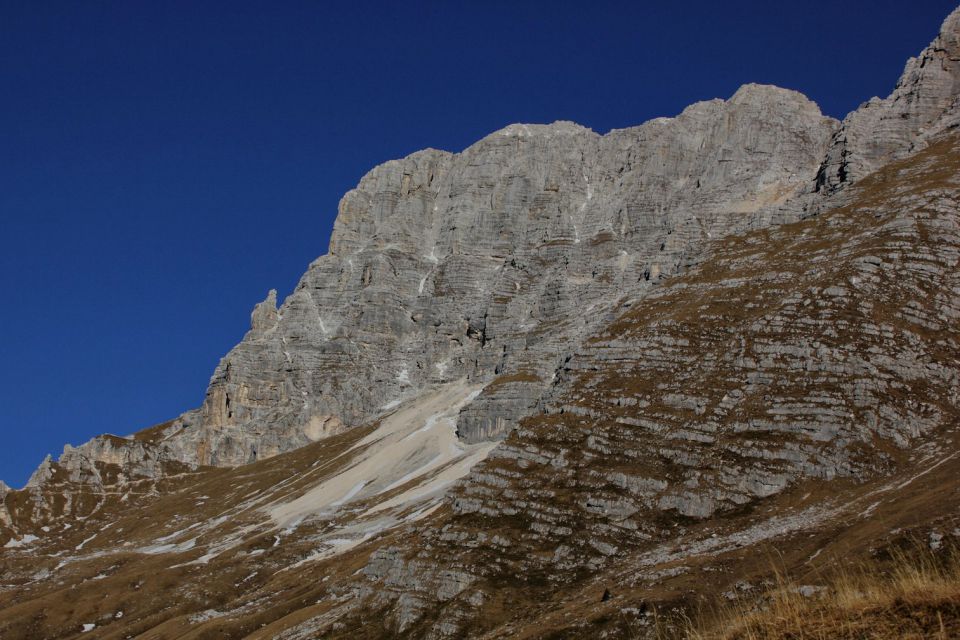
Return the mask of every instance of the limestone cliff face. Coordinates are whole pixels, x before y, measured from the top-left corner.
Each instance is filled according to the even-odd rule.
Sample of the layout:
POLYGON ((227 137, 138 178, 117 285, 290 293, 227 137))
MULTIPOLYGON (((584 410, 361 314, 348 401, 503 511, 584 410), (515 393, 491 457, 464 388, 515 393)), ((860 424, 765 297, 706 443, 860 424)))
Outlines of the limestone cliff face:
MULTIPOLYGON (((374 168, 341 202, 328 253, 311 264, 294 291, 278 308, 275 291, 253 309, 249 334, 218 364, 201 407, 160 428, 146 442, 128 447, 149 473, 169 464, 233 466, 271 457, 368 421, 432 385, 465 377, 488 386, 458 417, 458 434, 466 443, 502 438, 524 417, 543 407, 543 393, 584 339, 612 319, 613 307, 625 300, 640 300, 655 283, 698 262, 707 243, 720 237, 800 219, 842 202, 830 194, 960 124, 958 69, 960 62, 960 9, 948 17, 935 41, 909 64, 890 98, 867 102, 838 125, 799 93, 768 86, 746 85, 729 99, 696 103, 677 116, 599 135, 576 124, 510 125, 456 154, 429 149, 374 168)), ((80 456, 101 454, 99 443, 67 457, 71 468, 85 465, 80 456)))
POLYGON ((953 70, 960 18, 954 13, 933 45, 909 67, 894 96, 849 115, 841 129, 799 94, 766 86, 746 85, 730 99, 695 104, 678 116, 600 135, 573 124, 511 125, 456 155, 429 149, 375 168, 343 200, 328 254, 316 260, 280 307, 274 290, 252 310, 250 332, 218 365, 202 407, 127 438, 105 435, 43 462, 23 491, 0 486, 0 634, 5 638, 72 638, 92 628, 111 637, 406 638, 663 637, 658 611, 686 624, 708 595, 735 600, 770 577, 769 548, 786 571, 805 576, 926 540, 945 557, 960 545, 960 134, 953 70))
POLYGON ((910 58, 893 92, 885 99, 873 98, 848 116, 834 137, 817 181, 819 188, 831 190, 864 177, 888 162, 923 148, 932 135, 960 123, 960 17, 960 7, 946 18, 936 39, 915 58, 910 58))
POLYGON ((689 260, 709 238, 798 217, 802 211, 790 198, 808 190, 836 125, 800 94, 772 87, 748 84, 729 99, 695 104, 678 116, 600 135, 575 124, 513 125, 491 135, 457 155, 429 149, 375 168, 342 200, 328 254, 313 262, 292 295, 276 310, 272 296, 255 308, 251 332, 217 367, 198 420, 182 432, 182 455, 202 464, 235 465, 295 448, 342 427, 364 423, 395 401, 410 397, 429 385, 464 377, 482 380, 511 375, 525 385, 498 384, 464 412, 460 435, 470 441, 500 437, 536 403, 542 389, 588 329, 623 295, 636 295, 689 260))
MULTIPOLYGON (((419 528, 374 551, 354 591, 369 595, 365 610, 383 606, 385 635, 407 633, 411 637, 487 637, 477 630, 501 623, 506 638, 512 625, 526 624, 513 612, 520 602, 549 602, 570 585, 585 584, 596 593, 644 583, 643 597, 672 571, 684 572, 696 545, 676 545, 672 555, 663 551, 685 526, 702 521, 710 541, 740 514, 753 512, 760 521, 772 517, 770 502, 794 488, 792 501, 803 501, 825 481, 853 486, 892 475, 921 456, 956 458, 952 434, 960 417, 960 271, 960 157, 956 134, 899 163, 893 163, 849 190, 850 203, 811 219, 718 241, 701 264, 621 309, 623 313, 580 347, 546 396, 543 413, 527 418, 450 493, 451 515, 434 528, 419 528), (642 569, 657 562, 673 563, 659 572, 642 569), (612 575, 603 582, 593 578, 607 570, 612 575)), ((752 544, 760 532, 741 531, 729 548, 752 544)), ((318 616, 311 631, 326 629, 318 616)))

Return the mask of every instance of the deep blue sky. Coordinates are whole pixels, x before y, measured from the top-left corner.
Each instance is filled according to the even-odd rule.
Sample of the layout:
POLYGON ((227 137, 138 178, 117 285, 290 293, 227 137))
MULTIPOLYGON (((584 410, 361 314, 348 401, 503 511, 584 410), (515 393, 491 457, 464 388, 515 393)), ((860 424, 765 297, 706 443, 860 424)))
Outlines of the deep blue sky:
POLYGON ((742 82, 765 82, 801 90, 838 118, 871 96, 889 94, 907 59, 927 45, 957 0, 810 2, 543 2, 330 3, 312 2, 2 2, 0 6, 0 270, 3 300, 0 321, 0 477, 19 487, 44 456, 103 432, 127 434, 199 405, 214 365, 248 328, 250 310, 273 286, 286 296, 311 260, 325 252, 339 197, 374 165, 428 146, 457 151, 506 124, 571 119, 601 132, 676 113, 693 101, 731 95, 742 82))

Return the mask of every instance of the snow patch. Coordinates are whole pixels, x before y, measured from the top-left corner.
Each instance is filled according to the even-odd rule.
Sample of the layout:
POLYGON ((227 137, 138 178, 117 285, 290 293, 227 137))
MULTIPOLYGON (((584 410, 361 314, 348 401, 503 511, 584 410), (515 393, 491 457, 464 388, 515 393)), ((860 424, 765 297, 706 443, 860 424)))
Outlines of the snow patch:
POLYGON ((162 544, 169 542, 191 530, 195 528, 201 524, 198 522, 185 529, 179 530, 165 536, 159 538, 155 541, 162 544))
POLYGON ((909 485, 914 481, 923 476, 931 472, 935 469, 957 456, 960 452, 955 452, 939 461, 926 469, 910 478, 896 487, 897 490, 902 489, 909 485))
POLYGON ((421 467, 415 469, 383 489, 378 493, 386 493, 405 484, 411 480, 427 472, 437 465, 435 464, 445 457, 443 453, 439 453, 431 459, 431 460, 421 467))
POLYGON ((404 522, 409 523, 418 521, 428 516, 442 506, 442 502, 438 502, 431 506, 414 512, 404 518, 404 522))
POLYGON ((214 550, 187 564, 190 565, 204 565, 209 563, 209 561, 215 558, 221 554, 223 550, 214 550))

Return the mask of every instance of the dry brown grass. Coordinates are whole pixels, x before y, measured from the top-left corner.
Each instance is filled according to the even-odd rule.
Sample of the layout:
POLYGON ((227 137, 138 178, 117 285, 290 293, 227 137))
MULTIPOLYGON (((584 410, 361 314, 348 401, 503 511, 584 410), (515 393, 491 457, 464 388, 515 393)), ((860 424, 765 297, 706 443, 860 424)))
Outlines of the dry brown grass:
POLYGON ((739 601, 725 607, 717 614, 703 617, 700 622, 689 626, 685 636, 694 640, 744 640, 921 639, 943 640, 960 637, 960 556, 955 553, 944 560, 925 550, 912 553, 897 553, 888 565, 864 565, 855 570, 840 570, 827 581, 826 588, 814 595, 803 595, 797 582, 778 572, 776 585, 758 602, 739 601))

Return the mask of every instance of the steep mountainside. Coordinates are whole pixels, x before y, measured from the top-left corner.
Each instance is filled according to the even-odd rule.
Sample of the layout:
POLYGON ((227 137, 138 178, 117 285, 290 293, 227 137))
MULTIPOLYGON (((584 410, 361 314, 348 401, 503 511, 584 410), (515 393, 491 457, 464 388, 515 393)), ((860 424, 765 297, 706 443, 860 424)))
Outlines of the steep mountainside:
POLYGON ((869 174, 893 159, 902 157, 926 145, 928 139, 960 123, 960 16, 955 10, 945 21, 937 38, 919 56, 910 59, 893 93, 885 99, 873 98, 848 116, 833 138, 829 152, 817 180, 818 188, 835 189, 869 174))
MULTIPOLYGON (((796 195, 809 190, 836 124, 802 95, 773 87, 748 85, 730 99, 694 104, 679 116, 600 136, 573 123, 515 125, 493 134, 459 154, 427 150, 373 169, 342 201, 328 254, 316 260, 279 310, 273 293, 253 311, 251 332, 216 368, 203 407, 171 423, 156 440, 156 451, 132 451, 129 457, 221 466, 243 464, 291 450, 348 427, 360 425, 432 385, 462 378, 487 382, 498 373, 522 373, 529 384, 506 395, 485 394, 481 411, 468 411, 461 422, 462 436, 471 441, 499 438, 534 405, 555 370, 623 294, 642 291, 695 256, 709 238, 799 217, 803 208, 796 195), (591 314, 574 313, 591 306, 591 314)), ((101 445, 80 452, 98 461, 101 445)))
POLYGON ((214 468, 123 484, 99 494, 61 474, 43 484, 47 503, 76 494, 86 499, 88 516, 68 519, 32 513, 31 492, 12 492, 5 503, 21 531, 3 549, 0 630, 5 638, 71 637, 90 624, 103 638, 256 637, 581 637, 585 630, 635 638, 654 625, 652 611, 695 611, 698 597, 749 589, 769 571, 770 544, 792 571, 807 573, 859 556, 913 534, 941 542, 960 533, 960 458, 958 452, 960 349, 960 138, 952 134, 911 158, 888 166, 848 190, 849 203, 813 219, 715 242, 703 262, 636 302, 624 302, 615 321, 589 339, 564 368, 543 414, 528 418, 499 445, 462 445, 455 436, 455 416, 482 386, 454 382, 406 403, 370 427, 353 429, 289 453, 235 469, 214 468))
POLYGON ((129 437, 103 436, 43 464, 23 491, 0 486, 0 638, 102 638, 527 637, 638 637, 658 633, 720 594, 748 593, 769 574, 772 548, 788 569, 805 575, 918 535, 944 544, 959 537, 960 268, 960 9, 947 18, 938 37, 907 69, 890 98, 868 102, 838 125, 795 91, 746 85, 730 99, 695 104, 676 117, 599 135, 571 123, 509 126, 456 155, 430 149, 376 168, 343 198, 329 252, 311 265, 294 292, 278 309, 274 292, 254 309, 249 333, 216 368, 202 408, 129 437))
MULTIPOLYGON (((650 280, 674 271, 709 238, 795 214, 777 209, 811 182, 835 125, 801 95, 771 87, 747 86, 729 100, 696 104, 678 117, 600 136, 571 123, 511 126, 488 137, 457 155, 427 150, 374 169, 342 202, 328 254, 312 264, 292 295, 277 312, 270 298, 256 311, 253 331, 219 364, 199 416, 187 425, 178 456, 205 464, 239 464, 301 446, 331 428, 365 423, 391 402, 411 397, 429 385, 462 378, 487 380, 496 373, 524 371, 530 380, 548 378, 587 328, 591 316, 573 313, 580 305, 594 305, 597 316, 624 292, 646 288, 650 280)), ((471 441, 498 437, 538 399, 540 384, 506 400, 495 421, 473 414, 461 426, 471 441)))

